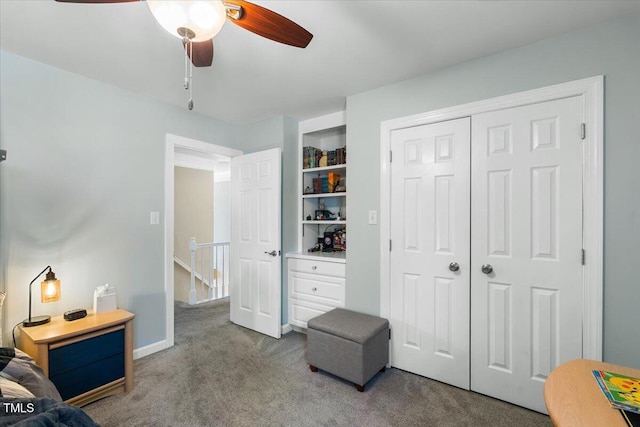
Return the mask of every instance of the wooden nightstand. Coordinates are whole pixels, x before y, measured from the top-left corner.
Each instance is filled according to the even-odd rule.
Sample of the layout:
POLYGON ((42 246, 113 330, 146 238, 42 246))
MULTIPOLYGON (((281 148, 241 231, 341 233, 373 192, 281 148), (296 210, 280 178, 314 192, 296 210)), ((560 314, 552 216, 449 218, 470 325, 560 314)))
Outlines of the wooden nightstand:
POLYGON ((90 310, 85 318, 73 321, 65 321, 62 316, 52 317, 51 322, 44 325, 29 327, 20 326, 20 335, 19 348, 29 354, 57 387, 63 399, 69 403, 82 406, 104 397, 133 389, 133 343, 132 322, 135 315, 121 308, 110 312, 95 314, 90 310))

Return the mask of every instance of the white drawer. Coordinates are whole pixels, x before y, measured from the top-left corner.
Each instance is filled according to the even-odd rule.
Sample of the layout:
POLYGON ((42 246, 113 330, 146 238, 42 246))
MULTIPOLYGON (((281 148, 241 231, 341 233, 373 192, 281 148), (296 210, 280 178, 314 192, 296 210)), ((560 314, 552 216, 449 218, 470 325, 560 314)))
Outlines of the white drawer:
POLYGON ((297 298, 316 299, 323 303, 342 305, 344 304, 344 291, 345 279, 335 277, 321 276, 313 274, 309 274, 296 272, 289 273, 289 286, 292 296, 297 298))
POLYGON ((345 263, 341 263, 301 259, 290 258, 288 264, 289 271, 293 271, 306 273, 317 274, 325 276, 332 276, 344 278, 346 277, 346 272, 345 263))
POLYGON ((290 298, 289 303, 289 323, 292 325, 307 328, 307 322, 311 319, 332 310, 334 307, 302 301, 294 298, 290 298))

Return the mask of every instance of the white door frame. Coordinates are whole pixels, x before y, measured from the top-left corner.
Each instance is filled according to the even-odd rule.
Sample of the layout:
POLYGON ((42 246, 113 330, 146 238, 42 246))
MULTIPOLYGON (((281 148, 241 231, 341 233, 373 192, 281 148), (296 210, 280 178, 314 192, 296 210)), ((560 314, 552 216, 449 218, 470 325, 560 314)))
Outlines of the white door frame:
POLYGON ((391 134, 393 130, 422 125, 469 116, 482 113, 575 96, 582 96, 584 100, 584 118, 586 129, 583 151, 583 247, 586 252, 586 262, 583 268, 583 290, 584 294, 582 331, 583 337, 583 357, 595 360, 602 361, 603 289, 603 145, 604 141, 603 120, 603 94, 604 76, 598 76, 531 90, 391 120, 381 122, 380 209, 380 316, 389 318, 390 310, 390 256, 389 252, 390 228, 390 191, 391 187, 390 158, 391 134))
MULTIPOLYGON (((166 134, 164 170, 164 202, 165 222, 164 237, 165 257, 164 270, 166 306, 166 329, 165 340, 163 348, 168 348, 174 346, 174 178, 175 148, 184 148, 198 152, 229 157, 234 157, 244 153, 238 150, 171 134, 166 134)), ((151 351, 147 354, 163 349, 159 348, 151 351)))

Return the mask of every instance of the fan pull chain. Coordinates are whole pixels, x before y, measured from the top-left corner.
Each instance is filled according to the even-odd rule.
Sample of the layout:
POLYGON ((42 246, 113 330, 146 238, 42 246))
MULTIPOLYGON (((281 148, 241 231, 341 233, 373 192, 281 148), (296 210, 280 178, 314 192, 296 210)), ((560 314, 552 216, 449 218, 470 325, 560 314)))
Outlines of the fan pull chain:
POLYGON ((190 59, 193 55, 193 43, 190 38, 184 37, 183 41, 185 44, 185 69, 184 86, 185 90, 189 90, 189 94, 188 109, 191 110, 193 109, 192 91, 192 83, 193 73, 192 75, 193 65, 190 59))
MULTIPOLYGON (((185 74, 184 81, 184 86, 185 90, 189 89, 188 72, 188 68, 189 56, 186 48, 185 51, 185 69, 184 76, 185 74)), ((190 40, 185 37, 183 41, 187 46, 191 43, 190 40)))
MULTIPOLYGON (((193 110, 192 90, 193 88, 193 62, 189 60, 189 97, 188 108, 189 110, 193 110)), ((193 56, 193 42, 191 41, 189 43, 190 55, 191 59, 193 56)))

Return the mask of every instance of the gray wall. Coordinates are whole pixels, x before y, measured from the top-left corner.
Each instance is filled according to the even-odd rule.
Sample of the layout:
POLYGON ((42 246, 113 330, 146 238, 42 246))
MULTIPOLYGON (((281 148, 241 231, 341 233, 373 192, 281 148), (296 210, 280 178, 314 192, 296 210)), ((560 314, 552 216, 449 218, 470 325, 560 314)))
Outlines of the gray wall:
MULTIPOLYGON (((234 125, 166 104, 0 50, 1 87, 0 116, 0 147, 8 151, 8 160, 0 164, 0 289, 8 292, 3 311, 5 328, 2 332, 7 343, 9 329, 27 316, 28 282, 49 263, 63 283, 61 302, 43 305, 34 297, 33 313, 56 315, 73 308, 92 306, 93 288, 106 282, 116 287, 119 306, 135 313, 134 332, 135 349, 165 339, 164 254, 164 229, 162 225, 149 225, 149 211, 159 211, 164 222, 164 161, 165 135, 169 133, 242 150, 246 153, 277 147, 286 150, 296 147, 297 121, 282 116, 245 126, 234 125)), ((294 211, 296 200, 286 193, 283 197, 284 216, 294 211)), ((285 154, 282 175, 288 180, 295 176, 285 154)), ((283 253, 295 247, 295 237, 283 237, 283 253)), ((286 302, 286 275, 283 275, 283 302, 286 302)), ((287 321, 287 305, 283 303, 283 323, 287 321)))
POLYGON ((214 183, 214 242, 226 242, 230 241, 231 225, 231 206, 230 181, 220 181, 214 183))
POLYGON ((487 57, 482 58, 403 82, 349 97, 347 101, 347 130, 349 169, 349 246, 347 268, 346 305, 352 309, 375 314, 379 313, 380 293, 379 266, 371 260, 379 260, 379 228, 367 224, 367 210, 379 209, 379 161, 380 122, 390 119, 597 75, 605 75, 605 210, 604 357, 606 361, 640 368, 640 222, 640 180, 637 173, 640 162, 640 145, 637 137, 640 118, 640 16, 635 15, 487 57))
POLYGON ((8 160, 0 164, 0 289, 7 289, 5 305, 5 339, 10 328, 27 316, 29 281, 49 263, 62 282, 62 298, 60 302, 42 305, 34 289, 33 313, 56 315, 73 308, 92 306, 93 288, 106 282, 116 286, 118 305, 135 313, 134 338, 136 348, 163 340, 165 335, 164 256, 164 229, 162 225, 149 225, 149 211, 161 211, 161 224, 164 220, 164 159, 165 133, 171 133, 226 146, 238 147, 243 128, 179 108, 158 103, 148 98, 61 70, 0 50, 0 85, 2 92, 0 103, 0 147, 8 151, 8 160))
POLYGON ((300 168, 298 161, 298 122, 293 119, 285 117, 284 122, 283 147, 283 163, 282 170, 283 174, 282 195, 282 278, 283 285, 282 290, 282 324, 288 323, 288 285, 287 264, 284 254, 297 250, 297 213, 299 196, 297 192, 297 181, 300 168))

